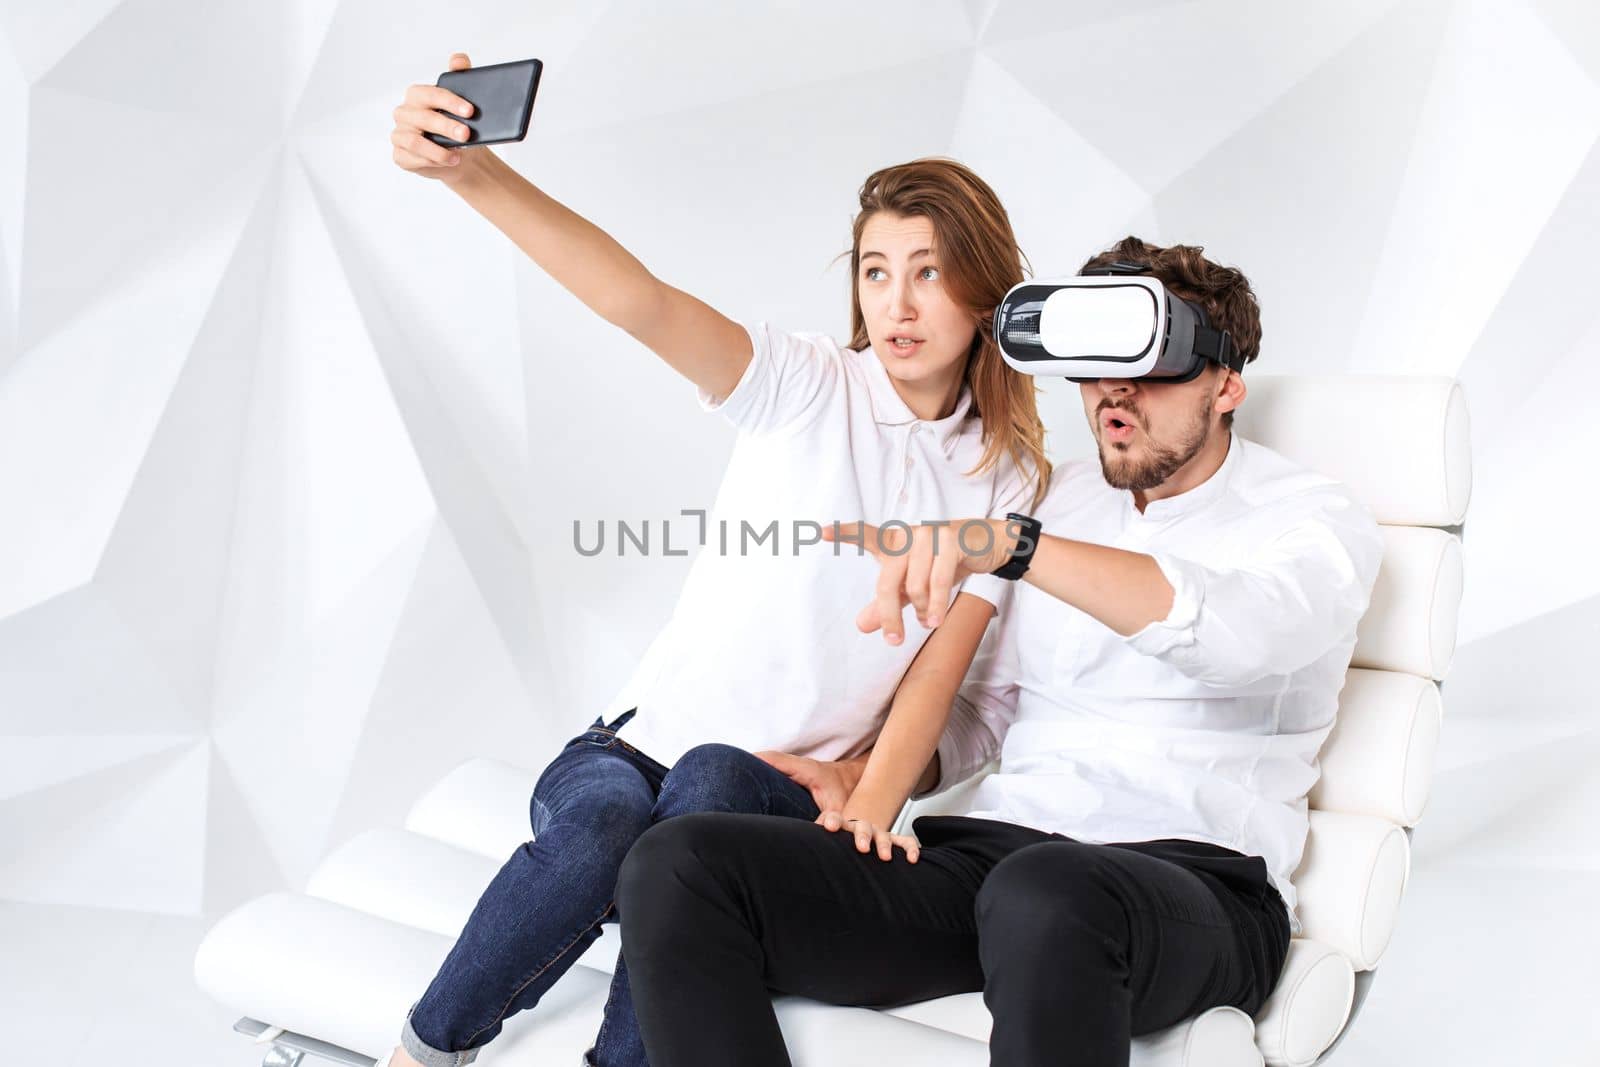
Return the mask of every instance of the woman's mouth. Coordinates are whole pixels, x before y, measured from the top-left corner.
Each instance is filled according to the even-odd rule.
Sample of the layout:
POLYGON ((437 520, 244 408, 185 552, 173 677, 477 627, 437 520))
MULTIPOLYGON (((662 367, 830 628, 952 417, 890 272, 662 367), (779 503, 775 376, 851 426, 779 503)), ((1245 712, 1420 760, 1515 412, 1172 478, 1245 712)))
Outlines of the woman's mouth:
POLYGON ((919 351, 924 342, 920 339, 900 336, 887 338, 887 348, 897 356, 902 357, 909 356, 919 351))

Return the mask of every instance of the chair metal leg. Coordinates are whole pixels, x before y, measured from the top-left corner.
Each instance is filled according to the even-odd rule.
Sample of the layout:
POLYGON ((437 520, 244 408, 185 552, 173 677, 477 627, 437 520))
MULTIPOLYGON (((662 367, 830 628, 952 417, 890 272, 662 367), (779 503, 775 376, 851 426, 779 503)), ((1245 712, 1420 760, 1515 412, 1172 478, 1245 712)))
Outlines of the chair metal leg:
POLYGON ((370 1057, 315 1038, 289 1031, 246 1017, 234 1023, 234 1030, 263 1042, 272 1042, 263 1060, 263 1067, 304 1067, 305 1056, 310 1056, 319 1061, 325 1061, 345 1067, 374 1067, 375 1061, 370 1057))

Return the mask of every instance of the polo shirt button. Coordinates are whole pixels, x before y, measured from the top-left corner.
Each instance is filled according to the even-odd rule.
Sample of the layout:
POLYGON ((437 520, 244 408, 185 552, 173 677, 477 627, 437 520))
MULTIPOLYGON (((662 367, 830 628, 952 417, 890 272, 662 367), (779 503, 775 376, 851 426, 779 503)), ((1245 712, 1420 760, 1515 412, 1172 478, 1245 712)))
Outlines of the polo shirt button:
POLYGON ((914 467, 914 459, 908 456, 906 460, 906 466, 908 470, 914 467))

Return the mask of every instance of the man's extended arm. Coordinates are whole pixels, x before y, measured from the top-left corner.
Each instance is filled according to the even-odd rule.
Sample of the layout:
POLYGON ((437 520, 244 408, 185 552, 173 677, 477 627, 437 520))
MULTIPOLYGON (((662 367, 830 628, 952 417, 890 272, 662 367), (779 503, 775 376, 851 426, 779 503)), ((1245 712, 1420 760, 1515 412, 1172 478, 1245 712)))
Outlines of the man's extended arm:
POLYGON ((1155 559, 1150 555, 1045 534, 1040 537, 1030 567, 1021 579, 1088 614, 1125 638, 1168 616, 1173 605, 1175 591, 1155 559))
MULTIPOLYGON (((1383 541, 1373 517, 1345 492, 1316 491, 1287 504, 1281 532, 1254 547, 1248 559, 1235 566, 1211 566, 1160 551, 1144 554, 1042 534, 1023 580, 1097 619, 1142 653, 1164 660, 1192 678, 1219 686, 1244 686, 1264 676, 1289 673, 1310 663, 1350 636, 1368 605, 1383 552, 1383 541)), ((988 574, 1009 559, 1019 531, 1000 520, 989 520, 996 531, 994 549, 982 555, 932 548, 934 533, 923 527, 912 532, 910 546, 898 555, 877 551, 881 569, 877 596, 857 621, 866 633, 882 628, 893 644, 904 631, 897 604, 912 603, 924 625, 938 625, 937 592, 968 574, 988 574)), ((859 532, 871 548, 879 533, 869 526, 859 532)))

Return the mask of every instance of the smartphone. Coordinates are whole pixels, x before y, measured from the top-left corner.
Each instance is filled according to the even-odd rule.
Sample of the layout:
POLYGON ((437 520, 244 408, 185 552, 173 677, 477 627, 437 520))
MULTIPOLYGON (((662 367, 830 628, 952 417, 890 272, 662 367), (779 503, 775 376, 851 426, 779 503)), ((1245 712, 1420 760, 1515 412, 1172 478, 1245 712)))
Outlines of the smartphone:
POLYGON ((543 63, 536 58, 441 73, 436 84, 467 100, 475 109, 472 117, 452 116, 472 130, 467 141, 459 141, 426 130, 423 135, 435 143, 448 148, 469 147, 520 141, 525 138, 543 63))

